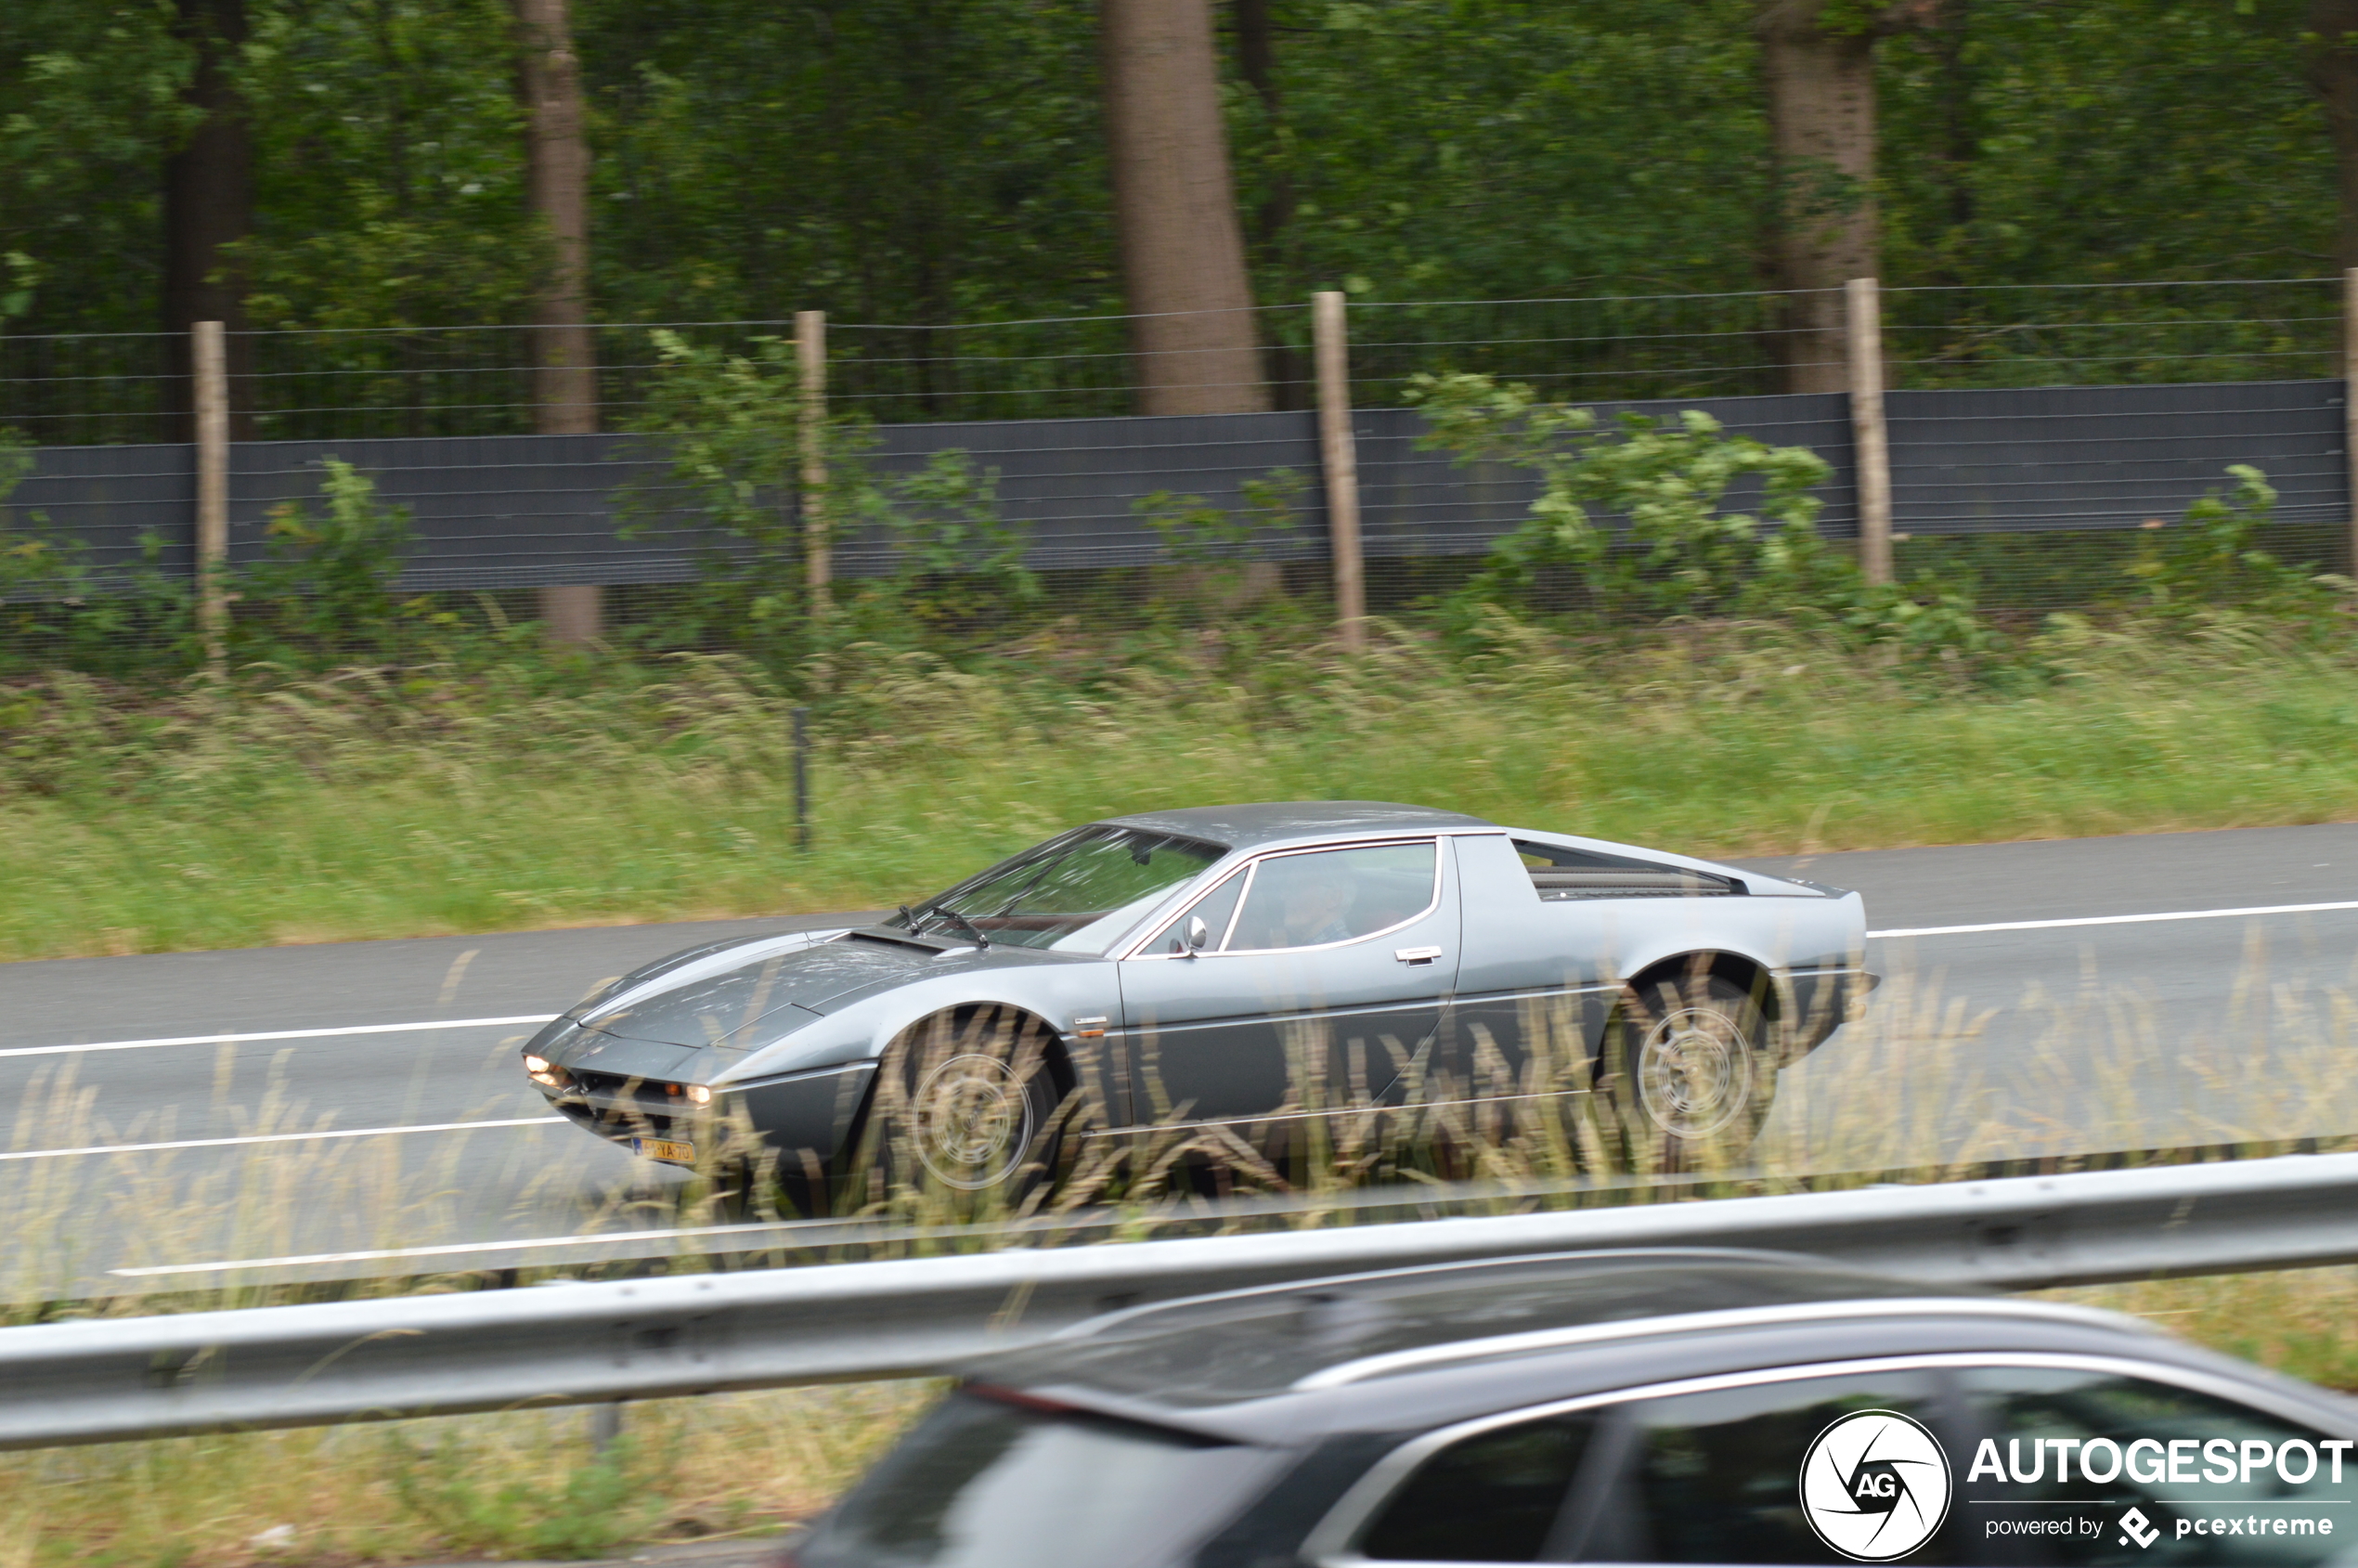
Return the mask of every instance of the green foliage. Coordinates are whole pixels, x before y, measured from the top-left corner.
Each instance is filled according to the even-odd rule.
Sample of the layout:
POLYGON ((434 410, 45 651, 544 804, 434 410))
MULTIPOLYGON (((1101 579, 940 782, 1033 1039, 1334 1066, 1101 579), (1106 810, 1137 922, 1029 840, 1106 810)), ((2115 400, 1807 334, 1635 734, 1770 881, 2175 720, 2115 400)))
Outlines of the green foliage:
POLYGON ((395 641, 398 617, 393 589, 403 564, 410 536, 408 512, 378 501, 374 479, 331 455, 321 460, 326 473, 317 508, 291 500, 271 508, 265 535, 266 557, 232 578, 240 601, 235 623, 240 652, 253 655, 284 642, 347 656, 389 651, 395 641))
POLYGON ((642 1455, 638 1440, 625 1433, 588 1463, 571 1470, 554 1488, 484 1473, 466 1446, 454 1442, 432 1448, 415 1446, 396 1431, 385 1434, 387 1466, 395 1494, 403 1507, 421 1517, 450 1545, 461 1549, 543 1559, 577 1559, 602 1556, 619 1544, 642 1540, 668 1510, 666 1494, 671 1455, 642 1455))
POLYGON ((1043 598, 1039 577, 1025 565, 1030 529, 1001 518, 996 492, 997 469, 977 469, 966 452, 953 449, 936 452, 917 473, 880 481, 855 468, 860 517, 876 526, 897 548, 892 590, 901 607, 934 626, 949 629, 970 629, 978 621, 1001 624, 1039 605, 1043 598))
POLYGON ((1464 459, 1502 461, 1537 471, 1543 486, 1525 524, 1499 542, 1469 592, 1496 602, 1525 602, 1547 570, 1566 567, 1577 574, 1597 609, 1607 616, 1727 614, 1767 597, 1789 603, 1796 589, 1823 596, 1826 582, 1838 577, 1813 526, 1820 503, 1807 492, 1832 475, 1830 466, 1804 447, 1773 447, 1748 436, 1730 436, 1711 416, 1689 409, 1672 425, 1636 414, 1623 414, 1617 433, 1600 430, 1590 409, 1542 402, 1531 387, 1462 373, 1413 378, 1409 395, 1432 426, 1427 444, 1453 448, 1464 459), (1742 477, 1757 475, 1763 483, 1757 513, 1723 511, 1727 490, 1742 477), (1598 514, 1627 520, 1621 538, 1598 514))
POLYGON ((915 473, 879 476, 870 457, 875 437, 859 421, 835 418, 819 426, 828 479, 815 499, 836 539, 872 529, 895 547, 894 573, 881 584, 843 578, 831 584, 827 613, 815 613, 808 585, 808 538, 797 495, 802 491, 803 432, 799 375, 791 341, 758 337, 745 353, 703 347, 668 330, 653 334, 659 360, 648 421, 668 460, 663 477, 640 485, 625 502, 632 533, 688 512, 724 541, 705 552, 700 585, 691 607, 655 633, 669 645, 733 645, 775 660, 794 660, 828 641, 862 632, 901 639, 913 632, 969 630, 979 617, 1000 623, 1042 603, 1042 585, 1024 562, 1030 531, 1000 514, 996 470, 978 467, 963 450, 939 451, 915 473))
POLYGON ((1600 430, 1592 409, 1540 401, 1529 387, 1463 373, 1413 378, 1409 394, 1432 426, 1426 443, 1458 451, 1461 460, 1500 462, 1536 471, 1543 486, 1525 524, 1501 539, 1458 598, 1456 619, 1464 628, 1474 605, 1529 606, 1551 573, 1575 577, 1594 612, 1619 619, 1733 615, 1774 616, 1833 631, 1856 645, 1885 645, 1905 659, 1978 666, 2002 651, 2002 638, 1978 613, 1966 586, 1924 575, 1907 586, 1868 584, 1850 557, 1828 548, 1814 527, 1820 503, 1807 492, 1831 475, 1829 465, 1804 447, 1773 447, 1752 437, 1730 435, 1710 415, 1688 409, 1675 424, 1625 413, 1616 431, 1600 430), (1729 488, 1747 476, 1760 481, 1756 512, 1724 511, 1729 488), (1619 534, 1599 517, 1626 519, 1619 534))
POLYGON ((1160 538, 1164 554, 1173 562, 1207 565, 1250 558, 1255 539, 1264 532, 1291 530, 1296 524, 1296 506, 1311 486, 1308 478, 1292 470, 1280 468, 1239 483, 1240 507, 1233 511, 1214 504, 1203 497, 1158 490, 1134 500, 1131 508, 1160 538))
POLYGON ((141 559, 113 581, 104 580, 78 541, 53 533, 46 513, 7 507, 8 499, 34 468, 32 448, 19 432, 0 427, 0 637, 14 657, 0 654, 0 669, 18 660, 110 674, 175 668, 192 657, 190 590, 162 568, 167 542, 151 533, 141 540, 141 559))
POLYGON ((2189 507, 2182 522, 2172 526, 2149 521, 2137 557, 2125 570, 2144 587, 2148 610, 2177 616, 2207 607, 2241 606, 2282 616, 2313 616, 2335 612, 2351 586, 2346 579, 2321 576, 2313 565, 2289 565, 2259 546, 2259 534, 2270 522, 2277 494, 2261 470, 2237 463, 2225 471, 2236 484, 2224 495, 2212 488, 2189 507))
MULTIPOLYGON (((796 501, 801 467, 799 382, 792 342, 773 336, 757 337, 742 354, 703 346, 668 329, 652 334, 657 362, 644 426, 657 437, 667 464, 662 477, 641 484, 624 497, 627 538, 686 512, 719 537, 703 553, 699 591, 686 607, 653 634, 659 645, 707 645, 723 637, 741 644, 791 654, 807 645, 806 540, 796 501)), ((850 435, 837 427, 829 431, 835 457, 849 460, 850 435)))

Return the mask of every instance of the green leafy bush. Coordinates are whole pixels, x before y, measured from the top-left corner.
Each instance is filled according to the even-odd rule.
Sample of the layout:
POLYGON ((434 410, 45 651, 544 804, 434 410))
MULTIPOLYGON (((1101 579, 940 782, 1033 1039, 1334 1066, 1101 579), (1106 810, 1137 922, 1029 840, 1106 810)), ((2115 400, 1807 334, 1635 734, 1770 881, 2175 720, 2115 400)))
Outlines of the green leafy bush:
POLYGON ((1409 394, 1432 425, 1427 444, 1455 450, 1462 460, 1493 460, 1536 471, 1543 486, 1525 523, 1500 541, 1459 597, 1461 612, 1469 603, 1528 608, 1547 574, 1568 571, 1580 582, 1595 613, 1609 618, 1728 616, 1773 617, 1833 630, 1854 644, 1886 645, 1910 659, 1983 661, 2003 646, 1964 585, 1923 576, 1909 585, 1870 585, 1849 556, 1825 544, 1815 528, 1820 503, 1808 492, 1833 475, 1831 466, 1809 450, 1728 434, 1708 413, 1687 409, 1674 423, 1626 412, 1615 429, 1601 429, 1591 409, 1541 401, 1529 386, 1498 383, 1484 375, 1414 377, 1409 394), (1727 511, 1726 495, 1738 481, 1753 475, 1762 482, 1756 512, 1727 511), (1599 517, 1626 518, 1626 531, 1616 535, 1599 517))
POLYGON ((390 654, 401 640, 395 590, 411 538, 408 509, 385 505, 377 499, 375 480, 348 462, 328 455, 317 505, 289 500, 270 509, 265 535, 265 559, 231 575, 231 590, 238 596, 233 644, 244 656, 266 656, 293 644, 296 650, 345 656, 390 654))
POLYGON ((2213 488, 2191 505, 2178 525, 2149 522, 2136 559, 2125 569, 2143 587, 2146 610, 2179 616, 2206 607, 2239 606, 2293 617, 2310 617, 2337 610, 2352 586, 2348 579, 2321 574, 2313 564, 2289 564, 2258 545, 2261 532, 2272 520, 2277 491, 2267 483, 2264 472, 2248 464, 2233 464, 2225 472, 2236 483, 2224 496, 2213 488))

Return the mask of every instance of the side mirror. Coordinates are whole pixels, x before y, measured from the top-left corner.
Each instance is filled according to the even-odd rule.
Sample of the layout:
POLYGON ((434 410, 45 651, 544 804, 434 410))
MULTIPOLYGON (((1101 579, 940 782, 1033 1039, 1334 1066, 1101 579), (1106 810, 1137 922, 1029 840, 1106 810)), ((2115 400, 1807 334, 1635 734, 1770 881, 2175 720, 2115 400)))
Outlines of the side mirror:
POLYGON ((1202 952, 1209 943, 1210 933, 1205 922, 1199 917, 1191 916, 1187 923, 1185 935, 1186 948, 1190 954, 1202 952))

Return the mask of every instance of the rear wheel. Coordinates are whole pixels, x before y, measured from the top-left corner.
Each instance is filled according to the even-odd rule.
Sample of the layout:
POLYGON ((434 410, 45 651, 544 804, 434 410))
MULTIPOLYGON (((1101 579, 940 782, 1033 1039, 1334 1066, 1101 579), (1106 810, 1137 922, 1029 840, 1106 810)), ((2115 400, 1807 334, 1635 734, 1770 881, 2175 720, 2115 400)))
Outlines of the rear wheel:
POLYGON ((1773 1101, 1776 1069, 1769 1048, 1767 1014, 1752 992, 1719 975, 1665 976, 1635 986, 1623 1000, 1608 1035, 1602 1084, 1620 1107, 1632 1141, 1632 1165, 1656 1162, 1668 1171, 1734 1160, 1751 1149, 1773 1101), (1655 1160, 1643 1160, 1649 1145, 1655 1160))

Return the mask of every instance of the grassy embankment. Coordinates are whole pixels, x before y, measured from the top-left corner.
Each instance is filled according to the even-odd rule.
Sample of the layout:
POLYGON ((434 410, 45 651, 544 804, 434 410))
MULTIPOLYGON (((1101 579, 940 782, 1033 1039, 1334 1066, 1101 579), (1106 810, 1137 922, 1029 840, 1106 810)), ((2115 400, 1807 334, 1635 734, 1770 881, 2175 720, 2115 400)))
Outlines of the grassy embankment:
POLYGON ((1110 668, 1102 649, 1041 647, 979 673, 858 649, 838 661, 819 694, 813 849, 794 852, 784 694, 740 667, 705 660, 573 672, 525 666, 295 679, 136 697, 69 680, 0 691, 0 957, 22 958, 873 907, 922 894, 1052 829, 1114 811, 1236 799, 1358 797, 1426 802, 1516 823, 1729 855, 2337 820, 2358 816, 2358 664, 2224 632, 2196 640, 2049 636, 2001 684, 1968 685, 1763 631, 1582 648, 1534 635, 1471 660, 1404 638, 1351 665, 1311 651, 1186 653, 1110 668))

